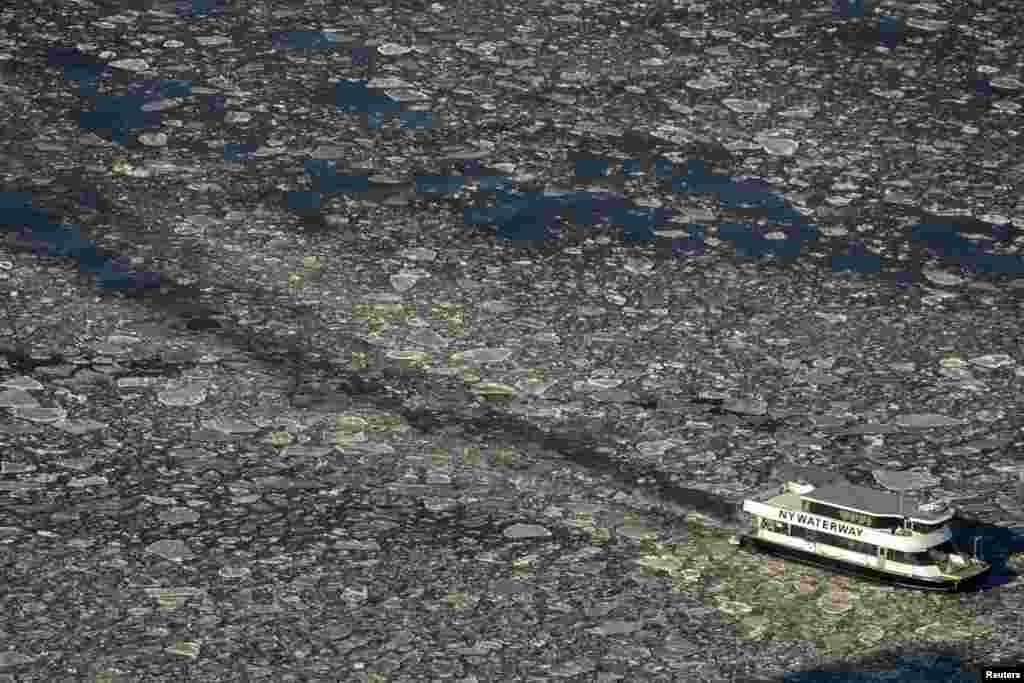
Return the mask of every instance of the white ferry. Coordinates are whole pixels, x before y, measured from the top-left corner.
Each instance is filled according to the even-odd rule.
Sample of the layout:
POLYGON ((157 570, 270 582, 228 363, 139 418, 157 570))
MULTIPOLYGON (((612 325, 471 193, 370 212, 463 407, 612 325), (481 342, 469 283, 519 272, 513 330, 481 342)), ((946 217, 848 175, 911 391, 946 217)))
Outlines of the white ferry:
POLYGON ((745 500, 742 509, 753 516, 752 532, 740 535, 740 543, 805 563, 903 586, 952 591, 964 587, 990 570, 989 564, 953 548, 951 523, 956 510, 942 504, 919 505, 916 500, 849 483, 842 477, 817 468, 786 466, 779 475, 786 481, 783 486, 745 500))

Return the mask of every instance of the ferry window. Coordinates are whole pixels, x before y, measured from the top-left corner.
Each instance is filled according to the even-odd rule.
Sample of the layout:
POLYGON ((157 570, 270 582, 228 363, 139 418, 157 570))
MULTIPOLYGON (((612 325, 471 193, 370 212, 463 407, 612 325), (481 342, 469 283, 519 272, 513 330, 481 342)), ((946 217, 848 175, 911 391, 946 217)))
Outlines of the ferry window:
POLYGON ((786 534, 786 524, 775 520, 764 519, 761 524, 761 528, 772 532, 786 534))
POLYGON ((855 552, 874 556, 877 551, 876 546, 853 539, 835 535, 828 535, 828 538, 821 541, 835 547, 841 548, 855 552))
POLYGON ((957 550, 950 541, 946 541, 929 550, 929 552, 943 556, 947 556, 952 553, 956 553, 957 550))
POLYGON ((888 517, 877 517, 873 518, 872 528, 885 529, 891 529, 900 528, 902 525, 902 518, 890 516, 888 517))
POLYGON ((840 518, 840 510, 831 506, 805 500, 803 503, 805 511, 818 515, 837 519, 840 518))
POLYGON ((892 550, 890 559, 894 561, 908 564, 921 565, 930 564, 926 553, 915 553, 898 551, 892 550))
POLYGON ((831 536, 826 540, 824 542, 835 547, 849 549, 849 547, 851 540, 844 537, 838 536, 831 536))
POLYGON ((816 542, 824 542, 828 539, 827 535, 817 530, 809 529, 807 539, 816 542))
POLYGON ((867 555, 873 556, 877 554, 877 546, 869 543, 859 542, 861 541, 855 541, 856 547, 856 551, 867 555))
POLYGON ((838 511, 839 519, 858 525, 870 527, 873 522, 873 518, 869 515, 863 513, 840 509, 838 511))
POLYGON ((934 524, 926 524, 919 522, 913 522, 912 525, 913 530, 922 533, 929 533, 940 530, 945 525, 942 522, 934 524))

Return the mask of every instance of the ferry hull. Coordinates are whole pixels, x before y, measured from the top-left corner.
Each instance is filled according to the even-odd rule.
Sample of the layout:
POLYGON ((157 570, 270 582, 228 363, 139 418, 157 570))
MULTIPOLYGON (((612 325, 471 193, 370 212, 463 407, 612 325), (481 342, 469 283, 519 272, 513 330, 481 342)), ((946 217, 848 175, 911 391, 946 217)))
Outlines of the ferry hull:
POLYGON ((957 581, 945 579, 928 580, 924 578, 903 576, 880 571, 876 569, 821 556, 802 550, 782 545, 746 534, 738 536, 742 546, 759 550, 774 555, 831 571, 861 578, 878 583, 916 589, 943 592, 953 592, 966 590, 973 586, 989 572, 990 568, 977 575, 957 581))

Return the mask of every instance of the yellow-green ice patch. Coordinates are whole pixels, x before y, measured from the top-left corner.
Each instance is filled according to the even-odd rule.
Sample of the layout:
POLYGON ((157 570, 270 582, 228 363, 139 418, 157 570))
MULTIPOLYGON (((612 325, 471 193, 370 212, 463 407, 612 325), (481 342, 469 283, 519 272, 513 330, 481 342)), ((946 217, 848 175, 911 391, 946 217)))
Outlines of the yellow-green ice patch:
POLYGON ((286 431, 275 431, 269 435, 269 443, 276 448, 282 448, 289 445, 292 441, 292 436, 286 431))
POLYGON ((130 175, 133 170, 133 166, 125 159, 119 159, 112 163, 111 170, 111 174, 121 176, 130 175))
POLYGON ((398 431, 401 427, 401 418, 396 415, 384 413, 380 414, 370 415, 366 417, 369 431, 374 432, 381 432, 398 431))
POLYGON ((341 415, 336 418, 336 429, 341 432, 352 433, 362 432, 368 429, 370 423, 365 418, 355 415, 341 415))
POLYGON ((434 319, 443 321, 446 325, 448 333, 452 336, 460 336, 464 331, 464 310, 461 304, 443 302, 434 305, 431 310, 431 314, 434 319))
POLYGON ((595 526, 595 521, 593 513, 588 511, 577 511, 572 519, 569 523, 574 526, 581 528, 591 528, 595 526))
POLYGON ((515 458, 515 451, 508 448, 498 448, 495 453, 495 462, 500 465, 509 465, 513 463, 515 458))
POLYGON ((399 303, 375 303, 371 304, 357 304, 353 306, 353 317, 359 320, 403 321, 415 316, 415 306, 411 304, 399 303))
POLYGON ((474 392, 483 399, 490 400, 508 400, 515 397, 516 393, 515 388, 505 384, 489 382, 474 385, 474 392))
POLYGON ((482 458, 481 450, 477 447, 471 446, 463 448, 463 460, 466 465, 479 465, 482 458))
POLYGON ((427 352, 412 350, 397 350, 386 353, 387 357, 398 361, 401 366, 405 368, 418 368, 420 369, 430 367, 430 356, 427 352))
POLYGON ((463 609, 466 605, 466 595, 462 592, 450 592, 445 598, 446 603, 453 609, 463 609))
POLYGON ((436 466, 444 466, 448 465, 450 461, 450 457, 447 451, 442 448, 434 448, 431 453, 431 462, 436 466))
POLYGON ((881 643, 916 642, 923 640, 983 640, 991 636, 991 629, 978 623, 973 609, 957 597, 909 590, 888 590, 872 584, 739 549, 728 542, 731 532, 706 527, 689 517, 687 540, 680 543, 642 543, 642 554, 636 561, 645 572, 667 576, 676 592, 699 592, 711 576, 717 581, 713 598, 722 614, 736 621, 738 632, 745 638, 799 639, 813 641, 826 655, 850 654, 881 643))

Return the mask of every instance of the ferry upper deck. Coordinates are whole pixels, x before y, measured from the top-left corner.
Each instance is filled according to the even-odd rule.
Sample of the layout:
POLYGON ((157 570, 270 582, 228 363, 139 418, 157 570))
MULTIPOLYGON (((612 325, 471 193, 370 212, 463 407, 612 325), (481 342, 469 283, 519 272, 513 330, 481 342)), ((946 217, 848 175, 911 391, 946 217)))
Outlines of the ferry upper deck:
POLYGON ((885 529, 905 528, 922 533, 929 533, 945 525, 953 516, 953 510, 944 506, 938 509, 923 508, 913 500, 905 500, 901 515, 898 497, 850 484, 838 484, 803 494, 793 489, 777 488, 753 497, 753 501, 784 510, 796 512, 805 512, 857 524, 868 528, 885 529), (871 500, 871 495, 877 495, 877 499, 871 500))
POLYGON ((925 525, 931 525, 947 521, 953 517, 953 510, 943 505, 923 505, 915 498, 905 496, 901 503, 900 496, 857 485, 841 483, 833 483, 803 494, 802 499, 826 506, 857 512, 877 517, 904 517, 925 525))
POLYGON ((755 498, 766 503, 768 498, 776 499, 776 504, 788 509, 812 512, 832 517, 841 517, 839 511, 890 519, 877 524, 867 526, 889 526, 894 523, 899 526, 904 518, 917 523, 920 527, 931 528, 951 519, 954 513, 953 508, 937 503, 923 504, 916 496, 898 494, 852 484, 841 475, 821 468, 810 466, 785 465, 778 466, 774 472, 775 478, 793 484, 806 482, 806 486, 779 486, 755 498), (795 497, 784 496, 775 498, 781 492, 794 493, 795 497))
POLYGON ((900 496, 853 484, 838 476, 816 477, 817 486, 806 482, 808 477, 801 475, 788 479, 786 484, 746 499, 743 510, 788 530, 792 526, 810 528, 905 552, 919 552, 943 543, 953 537, 950 525, 955 510, 943 505, 921 505, 916 498, 906 497, 900 502, 900 496))

